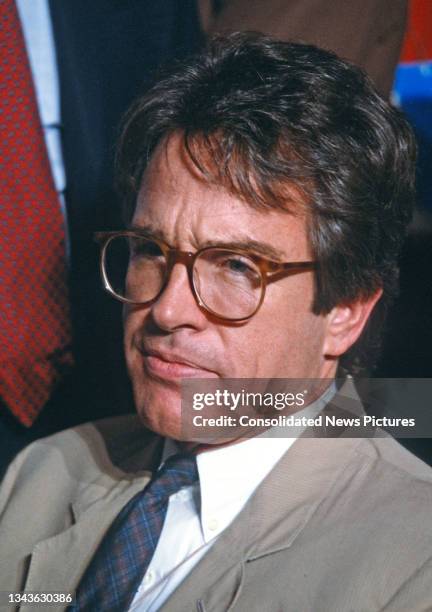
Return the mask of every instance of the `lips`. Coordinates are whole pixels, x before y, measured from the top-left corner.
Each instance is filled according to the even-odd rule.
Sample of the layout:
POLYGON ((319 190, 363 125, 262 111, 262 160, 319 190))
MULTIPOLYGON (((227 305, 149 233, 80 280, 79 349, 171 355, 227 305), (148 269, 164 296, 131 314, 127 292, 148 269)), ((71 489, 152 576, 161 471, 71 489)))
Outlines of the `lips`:
POLYGON ((160 379, 180 382, 182 378, 213 378, 217 376, 214 371, 204 368, 180 354, 173 353, 151 349, 145 349, 141 351, 144 361, 144 366, 149 375, 160 379))

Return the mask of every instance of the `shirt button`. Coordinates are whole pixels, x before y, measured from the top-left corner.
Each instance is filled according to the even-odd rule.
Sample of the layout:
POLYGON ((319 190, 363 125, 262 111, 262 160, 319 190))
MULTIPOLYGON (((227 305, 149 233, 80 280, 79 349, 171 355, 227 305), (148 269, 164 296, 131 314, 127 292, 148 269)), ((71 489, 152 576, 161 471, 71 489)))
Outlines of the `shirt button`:
POLYGON ((154 581, 155 575, 153 571, 151 570, 149 570, 146 574, 144 578, 144 583, 146 587, 150 586, 154 581))
POLYGON ((216 518, 213 518, 209 520, 208 524, 208 528, 212 531, 213 531, 217 530, 218 526, 218 522, 216 518))

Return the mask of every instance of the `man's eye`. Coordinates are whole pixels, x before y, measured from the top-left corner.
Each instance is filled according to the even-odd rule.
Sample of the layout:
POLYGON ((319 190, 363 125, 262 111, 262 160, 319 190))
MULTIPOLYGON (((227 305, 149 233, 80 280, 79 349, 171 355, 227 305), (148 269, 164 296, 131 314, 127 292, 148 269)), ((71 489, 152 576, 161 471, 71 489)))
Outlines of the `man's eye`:
POLYGON ((246 275, 253 274, 255 271, 248 261, 241 258, 229 258, 224 262, 225 267, 231 272, 236 273, 242 275, 246 275))
POLYGON ((227 280, 229 279, 233 281, 242 282, 247 281, 248 284, 253 284, 254 286, 260 283, 260 274, 254 263, 247 258, 237 255, 231 255, 221 259, 219 262, 219 270, 224 275, 227 280))

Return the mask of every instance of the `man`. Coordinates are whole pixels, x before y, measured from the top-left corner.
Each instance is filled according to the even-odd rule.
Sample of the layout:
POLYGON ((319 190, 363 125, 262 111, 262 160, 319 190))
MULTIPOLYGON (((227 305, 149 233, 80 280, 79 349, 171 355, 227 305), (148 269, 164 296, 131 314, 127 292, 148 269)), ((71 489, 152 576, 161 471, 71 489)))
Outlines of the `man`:
MULTIPOLYGON (((227 379, 334 379, 339 366, 359 363, 350 352, 380 297, 383 303, 395 292, 398 253, 411 211, 415 149, 411 133, 402 117, 382 100, 358 69, 315 47, 276 42, 257 34, 238 34, 213 42, 205 53, 178 67, 132 108, 125 120, 118 157, 119 183, 125 194, 127 229, 103 236, 102 272, 106 288, 124 303, 125 352, 139 418, 123 417, 82 426, 32 445, 16 458, 2 486, 1 588, 22 604, 17 591, 59 593, 54 609, 64 609, 76 590, 75 610, 260 611, 419 611, 431 608, 431 470, 388 438, 311 438, 308 429, 298 439, 263 436, 198 442, 199 435, 184 435, 180 382, 223 382, 227 379)), ((349 379, 336 393, 334 382, 302 414, 359 407, 349 379)))

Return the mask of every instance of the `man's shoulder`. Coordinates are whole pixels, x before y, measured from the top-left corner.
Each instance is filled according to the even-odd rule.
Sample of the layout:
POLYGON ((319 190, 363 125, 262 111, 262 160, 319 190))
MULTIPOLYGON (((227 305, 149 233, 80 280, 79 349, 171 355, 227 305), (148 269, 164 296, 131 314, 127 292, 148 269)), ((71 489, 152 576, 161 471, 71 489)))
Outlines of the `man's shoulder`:
POLYGON ((60 432, 32 443, 19 454, 12 463, 2 484, 3 489, 18 486, 23 487, 30 486, 36 488, 43 485, 66 489, 71 486, 80 488, 101 478, 118 480, 147 470, 158 438, 143 426, 136 415, 125 415, 87 423, 60 432))
POLYGON ((356 446, 351 465, 347 467, 346 478, 342 478, 341 488, 335 487, 335 495, 333 501, 338 508, 340 504, 345 504, 345 512, 348 506, 350 510, 345 516, 356 517, 359 522, 365 521, 371 531, 375 533, 376 546, 382 540, 390 550, 389 538, 396 542, 404 542, 409 549, 415 541, 418 550, 425 548, 421 554, 425 555, 432 545, 432 517, 430 511, 432 504, 432 468, 415 456, 389 435, 384 437, 362 439, 356 446))
MULTIPOLYGON (((370 430, 370 435, 356 440, 348 434, 346 438, 346 458, 350 458, 355 470, 368 475, 370 477, 357 480, 359 494, 363 495, 368 492, 372 495, 378 495, 390 488, 395 488, 399 487, 402 494, 402 487, 417 491, 424 491, 426 495, 430 495, 432 491, 432 468, 408 450, 384 429, 370 430)), ((364 408, 356 387, 351 379, 347 379, 331 403, 332 407, 337 411, 346 411, 351 415, 365 415, 364 408)), ((345 443, 341 440, 336 440, 336 445, 345 443)), ((350 489, 352 495, 354 489, 350 489)), ((341 438, 345 438, 344 433, 341 438)))
POLYGON ((375 473, 377 479, 392 479, 412 484, 412 486, 417 486, 426 490, 432 490, 432 468, 408 450, 399 442, 386 433, 379 437, 366 438, 356 447, 356 453, 366 459, 375 473))
POLYGON ((361 439, 356 446, 352 459, 352 480, 348 488, 352 502, 358 505, 358 511, 363 508, 365 513, 374 512, 369 521, 380 522, 394 517, 388 524, 389 529, 399 521, 400 525, 405 520, 410 523, 419 531, 428 524, 430 531, 432 524, 432 519, 430 512, 432 501, 432 468, 403 447, 398 441, 386 435, 382 437, 361 439), (424 524, 420 523, 423 516, 424 524))

